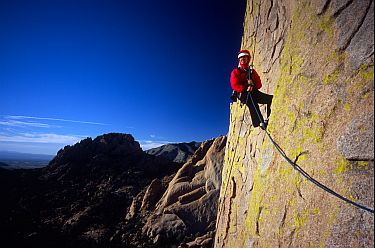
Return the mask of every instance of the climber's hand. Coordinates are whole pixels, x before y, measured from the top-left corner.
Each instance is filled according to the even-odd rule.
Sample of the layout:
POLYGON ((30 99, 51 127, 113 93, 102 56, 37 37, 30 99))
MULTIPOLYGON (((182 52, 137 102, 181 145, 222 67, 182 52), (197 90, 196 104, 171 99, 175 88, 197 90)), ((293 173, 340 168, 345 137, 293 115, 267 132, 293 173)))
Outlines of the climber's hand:
POLYGON ((252 91, 255 84, 254 83, 252 80, 248 79, 248 83, 249 85, 247 89, 248 92, 252 91))

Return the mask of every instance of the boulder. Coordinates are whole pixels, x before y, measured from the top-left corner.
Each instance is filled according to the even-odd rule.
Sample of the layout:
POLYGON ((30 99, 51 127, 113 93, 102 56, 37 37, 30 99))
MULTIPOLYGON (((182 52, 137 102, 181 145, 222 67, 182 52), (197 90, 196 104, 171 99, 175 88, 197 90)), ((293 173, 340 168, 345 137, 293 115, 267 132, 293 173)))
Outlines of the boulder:
POLYGON ((160 198, 163 193, 164 189, 161 180, 155 178, 148 187, 144 195, 140 209, 141 213, 144 214, 148 211, 152 211, 155 207, 155 205, 160 198))

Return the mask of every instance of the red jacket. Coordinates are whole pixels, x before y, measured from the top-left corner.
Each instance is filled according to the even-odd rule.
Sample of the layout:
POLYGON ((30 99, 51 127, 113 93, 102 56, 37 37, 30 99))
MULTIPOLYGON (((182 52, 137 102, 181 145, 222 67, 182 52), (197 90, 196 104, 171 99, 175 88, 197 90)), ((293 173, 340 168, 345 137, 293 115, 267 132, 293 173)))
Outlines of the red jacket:
MULTIPOLYGON (((247 81, 248 73, 248 71, 240 67, 233 69, 231 73, 230 82, 233 90, 234 90, 240 93, 247 89, 249 85, 247 81)), ((253 68, 253 72, 251 78, 255 85, 254 89, 260 89, 262 86, 261 80, 257 72, 253 68)))

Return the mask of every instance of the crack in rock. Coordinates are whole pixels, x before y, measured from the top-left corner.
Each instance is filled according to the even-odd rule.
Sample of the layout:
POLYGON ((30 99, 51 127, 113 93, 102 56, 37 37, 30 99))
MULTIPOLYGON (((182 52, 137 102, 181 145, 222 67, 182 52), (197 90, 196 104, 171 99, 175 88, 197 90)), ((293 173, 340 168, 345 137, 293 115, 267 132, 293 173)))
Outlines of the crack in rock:
MULTIPOLYGON (((233 200, 236 196, 236 183, 234 179, 234 177, 231 178, 232 184, 232 193, 229 202, 228 217, 227 224, 225 230, 225 232, 224 241, 227 239, 229 232, 231 220, 232 206, 233 200)), ((225 242, 223 242, 224 245, 225 242)))
POLYGON ((339 38, 338 50, 341 51, 346 50, 351 43, 352 39, 358 32, 365 21, 366 17, 369 12, 372 1, 356 1, 358 2, 349 1, 346 8, 341 7, 341 8, 333 14, 336 19, 337 26, 340 27, 341 31, 339 38), (355 16, 353 16, 352 12, 359 13, 355 16), (347 8, 349 5, 348 4, 350 3, 350 8, 347 8), (366 11, 362 11, 363 8, 366 11))
POLYGON ((317 15, 321 15, 325 13, 327 10, 331 2, 331 0, 325 0, 322 5, 318 7, 317 14, 317 15))

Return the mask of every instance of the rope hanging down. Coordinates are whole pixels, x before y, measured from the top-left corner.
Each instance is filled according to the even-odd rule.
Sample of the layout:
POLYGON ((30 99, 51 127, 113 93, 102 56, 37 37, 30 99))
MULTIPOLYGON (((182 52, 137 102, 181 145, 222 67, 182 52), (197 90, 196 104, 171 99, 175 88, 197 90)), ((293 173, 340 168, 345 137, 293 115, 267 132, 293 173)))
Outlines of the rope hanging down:
MULTIPOLYGON (((264 128, 262 128, 265 132, 274 146, 275 146, 277 150, 292 167, 304 177, 318 187, 338 198, 354 206, 374 214, 374 209, 369 208, 369 207, 354 202, 343 196, 342 196, 334 191, 313 178, 305 171, 289 158, 281 148, 274 140, 268 131, 267 132, 266 126, 261 117, 259 112, 255 105, 254 101, 250 93, 249 92, 247 98, 250 98, 250 100, 256 112, 258 118, 261 124, 264 128)), ((254 42, 256 42, 256 36, 258 29, 258 24, 259 26, 258 20, 260 12, 260 8, 258 8, 258 12, 254 42)), ((253 55, 252 66, 254 61, 255 55, 255 46, 256 44, 254 43, 253 55)))
MULTIPOLYGON (((278 151, 291 166, 305 178, 320 188, 338 198, 361 209, 362 209, 371 213, 374 213, 374 209, 365 206, 352 201, 345 197, 337 193, 313 178, 305 171, 294 162, 292 161, 291 160, 274 140, 270 134, 266 129, 263 129, 269 138, 272 143, 276 148, 278 151)), ((251 101, 259 119, 262 124, 262 120, 258 111, 255 107, 255 104, 250 93, 248 95, 251 101)))

